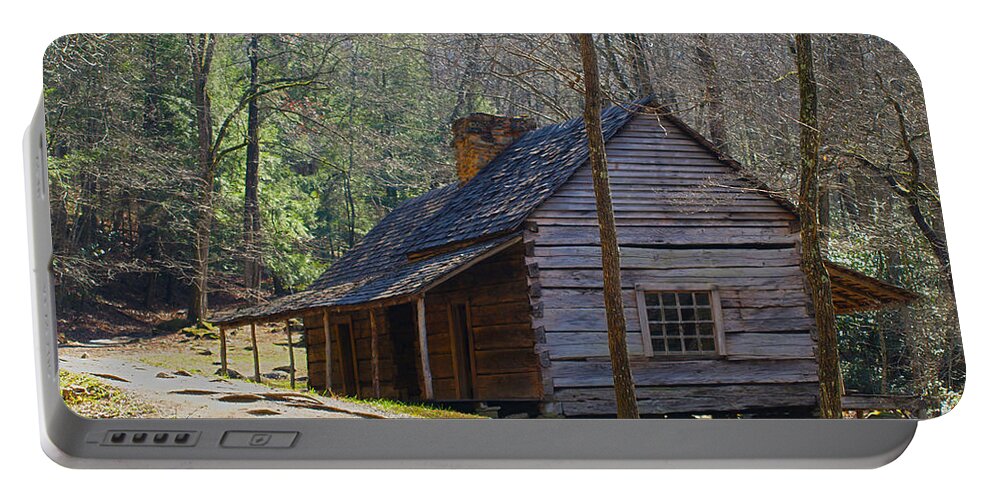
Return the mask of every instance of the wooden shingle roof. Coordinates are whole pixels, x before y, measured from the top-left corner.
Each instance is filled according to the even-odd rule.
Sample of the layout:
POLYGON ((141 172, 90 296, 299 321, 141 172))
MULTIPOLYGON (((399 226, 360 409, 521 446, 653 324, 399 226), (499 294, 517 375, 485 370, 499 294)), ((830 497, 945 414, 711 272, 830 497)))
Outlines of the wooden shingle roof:
POLYGON ((354 281, 333 284, 320 288, 313 288, 278 298, 263 304, 220 312, 210 318, 212 323, 220 325, 234 325, 246 323, 253 320, 273 320, 327 307, 343 308, 374 302, 383 302, 420 293, 438 281, 447 277, 478 260, 497 252, 508 244, 518 240, 519 235, 514 234, 499 238, 491 239, 442 254, 411 262, 404 262, 387 272, 379 272, 354 281))
POLYGON ((836 314, 847 314, 896 307, 910 303, 918 298, 918 294, 874 278, 832 262, 824 260, 830 278, 832 294, 832 300, 836 314))
MULTIPOLYGON (((409 296, 420 292, 453 271, 516 238, 526 217, 565 182, 589 158, 584 122, 578 118, 530 131, 514 142, 463 186, 453 184, 432 190, 397 207, 369 232, 358 244, 337 260, 307 290, 279 298, 264 304, 220 312, 211 317, 212 323, 230 325, 333 306, 339 307, 409 296)), ((649 99, 625 105, 612 106, 602 112, 604 139, 612 137, 649 99)))
MULTIPOLYGON (((577 169, 587 161, 589 155, 585 127, 582 117, 528 132, 509 146, 467 183, 455 192, 444 206, 422 230, 420 242, 409 249, 412 254, 517 230, 530 213, 570 178, 577 169)), ((638 111, 651 100, 643 99, 629 104, 612 106, 602 112, 602 128, 605 141, 609 140, 638 111)))

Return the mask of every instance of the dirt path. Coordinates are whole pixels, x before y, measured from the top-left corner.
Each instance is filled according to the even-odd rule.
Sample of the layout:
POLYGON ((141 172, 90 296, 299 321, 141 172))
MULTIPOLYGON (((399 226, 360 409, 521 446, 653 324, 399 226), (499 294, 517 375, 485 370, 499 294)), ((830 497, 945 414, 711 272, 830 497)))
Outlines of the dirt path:
POLYGON ((156 408, 161 418, 406 418, 400 415, 369 406, 321 396, 271 388, 246 381, 196 375, 181 371, 171 371, 133 361, 106 357, 82 357, 60 356, 60 369, 95 377, 103 383, 115 387, 156 408))

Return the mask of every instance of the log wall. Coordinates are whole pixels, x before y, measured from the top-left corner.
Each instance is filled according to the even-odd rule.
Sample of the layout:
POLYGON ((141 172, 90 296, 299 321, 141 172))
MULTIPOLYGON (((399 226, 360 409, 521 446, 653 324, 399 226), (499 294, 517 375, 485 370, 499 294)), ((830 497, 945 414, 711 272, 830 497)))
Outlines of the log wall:
MULTIPOLYGON (((539 400, 542 394, 541 379, 532 326, 525 274, 523 245, 518 243, 444 282, 426 294, 425 302, 428 350, 435 400, 465 400, 456 391, 452 336, 449 312, 452 302, 468 304, 473 350, 475 400, 539 400)), ((377 314, 380 397, 414 401, 422 397, 415 312, 409 303, 383 309, 372 309, 377 314)), ((358 363, 359 397, 373 397, 371 331, 368 309, 354 312, 331 313, 332 332, 335 322, 350 321, 355 344, 355 355, 358 363)), ((322 315, 316 314, 303 318, 307 334, 308 373, 311 388, 325 390, 325 337, 322 315)), ((331 391, 342 394, 343 383, 339 367, 338 348, 332 333, 331 391)))
MULTIPOLYGON (((354 354, 358 375, 358 397, 373 399, 376 395, 373 383, 372 357, 372 334, 370 318, 370 312, 376 315, 380 397, 404 399, 408 394, 405 383, 397 380, 396 364, 393 358, 394 347, 390 334, 387 309, 375 308, 350 312, 330 313, 331 334, 331 391, 337 394, 344 394, 344 383, 342 378, 339 352, 334 329, 336 323, 350 322, 354 346, 354 354)), ((326 350, 323 317, 320 313, 304 317, 307 342, 307 368, 310 387, 319 390, 326 390, 326 350)))
POLYGON ((323 326, 322 314, 314 314, 308 315, 303 318, 307 348, 307 353, 306 358, 307 362, 308 384, 309 387, 316 390, 327 390, 326 383, 325 358, 325 336, 323 326))
POLYGON ((535 337, 532 328, 525 273, 523 244, 518 243, 462 272, 429 292, 425 298, 430 366, 434 384, 434 397, 438 400, 458 399, 455 383, 449 310, 451 302, 467 301, 469 307, 475 371, 474 384, 476 400, 538 400, 542 397, 541 378, 535 347, 535 337))
MULTIPOLYGON (((635 117, 607 144, 608 166, 622 262, 622 279, 630 356, 641 410, 645 414, 730 411, 813 406, 817 392, 812 325, 797 248, 798 236, 793 230, 794 215, 768 197, 751 189, 715 154, 671 123, 652 116, 635 117), (720 292, 727 355, 721 358, 672 360, 644 355, 635 289, 636 283, 714 284, 720 292)), ((540 342, 536 350, 549 366, 541 371, 546 391, 557 410, 568 416, 609 414, 615 411, 607 346, 598 229, 590 168, 586 165, 530 216, 524 236, 531 311, 540 342)))

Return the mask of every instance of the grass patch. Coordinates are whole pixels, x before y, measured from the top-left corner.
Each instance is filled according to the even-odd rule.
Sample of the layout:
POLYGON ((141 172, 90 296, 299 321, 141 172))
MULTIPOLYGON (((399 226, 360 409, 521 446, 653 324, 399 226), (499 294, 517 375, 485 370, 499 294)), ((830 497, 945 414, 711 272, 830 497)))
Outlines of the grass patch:
POLYGON ((93 377, 60 370, 59 374, 62 397, 68 407, 80 416, 88 418, 153 418, 158 416, 157 411, 153 406, 135 399, 118 389, 102 383, 93 377))
POLYGON ((485 419, 486 417, 474 414, 460 412, 447 408, 434 406, 422 403, 409 403, 386 399, 374 399, 368 400, 351 397, 335 396, 337 398, 342 400, 372 406, 390 412, 409 416, 417 418, 438 419, 485 419))

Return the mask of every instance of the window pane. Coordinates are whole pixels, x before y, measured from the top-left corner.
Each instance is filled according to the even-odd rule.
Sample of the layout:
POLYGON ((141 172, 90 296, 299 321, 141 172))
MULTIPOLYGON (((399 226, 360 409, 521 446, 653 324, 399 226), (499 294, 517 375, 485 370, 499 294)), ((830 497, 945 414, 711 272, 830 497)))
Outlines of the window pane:
POLYGON ((676 306, 676 297, 674 293, 662 293, 661 296, 663 305, 668 306, 672 306, 672 307, 676 306))
POLYGON ((716 351, 714 340, 711 338, 705 338, 701 340, 701 351, 709 351, 711 352, 716 351))
POLYGON ((662 313, 660 309, 654 308, 647 308, 647 316, 649 321, 662 321, 662 313))
POLYGON ((665 308, 664 311, 664 317, 666 322, 677 323, 679 320, 677 310, 673 308, 665 308))
POLYGON ((688 321, 696 321, 695 308, 682 308, 680 312, 681 312, 681 320, 685 322, 688 321))
POLYGON ((697 336, 697 324, 682 324, 683 330, 683 334, 689 336, 697 336))
POLYGON ((697 318, 700 320, 712 320, 711 310, 708 306, 707 308, 697 308, 697 318))
POLYGON ((655 335, 660 337, 664 335, 664 331, 662 323, 654 323, 650 322, 649 327, 650 335, 654 337, 655 335))
POLYGON ((668 351, 673 352, 682 352, 682 347, 679 338, 670 338, 665 341, 668 347, 668 351))
POLYGON ((709 293, 705 292, 699 292, 695 293, 696 305, 709 305, 710 303, 709 297, 709 293))
POLYGON ((684 306, 687 305, 692 305, 692 293, 678 293, 678 300, 679 304, 684 306))
POLYGON ((687 351, 699 351, 699 344, 697 338, 685 338, 684 341, 687 351))
POLYGON ((661 339, 652 339, 652 346, 654 351, 660 353, 665 353, 665 342, 661 339))
POLYGON ((697 326, 698 334, 702 336, 713 336, 714 331, 712 323, 702 323, 697 326))
POLYGON ((646 304, 650 307, 658 307, 660 302, 659 294, 655 293, 645 293, 645 298, 646 304))

